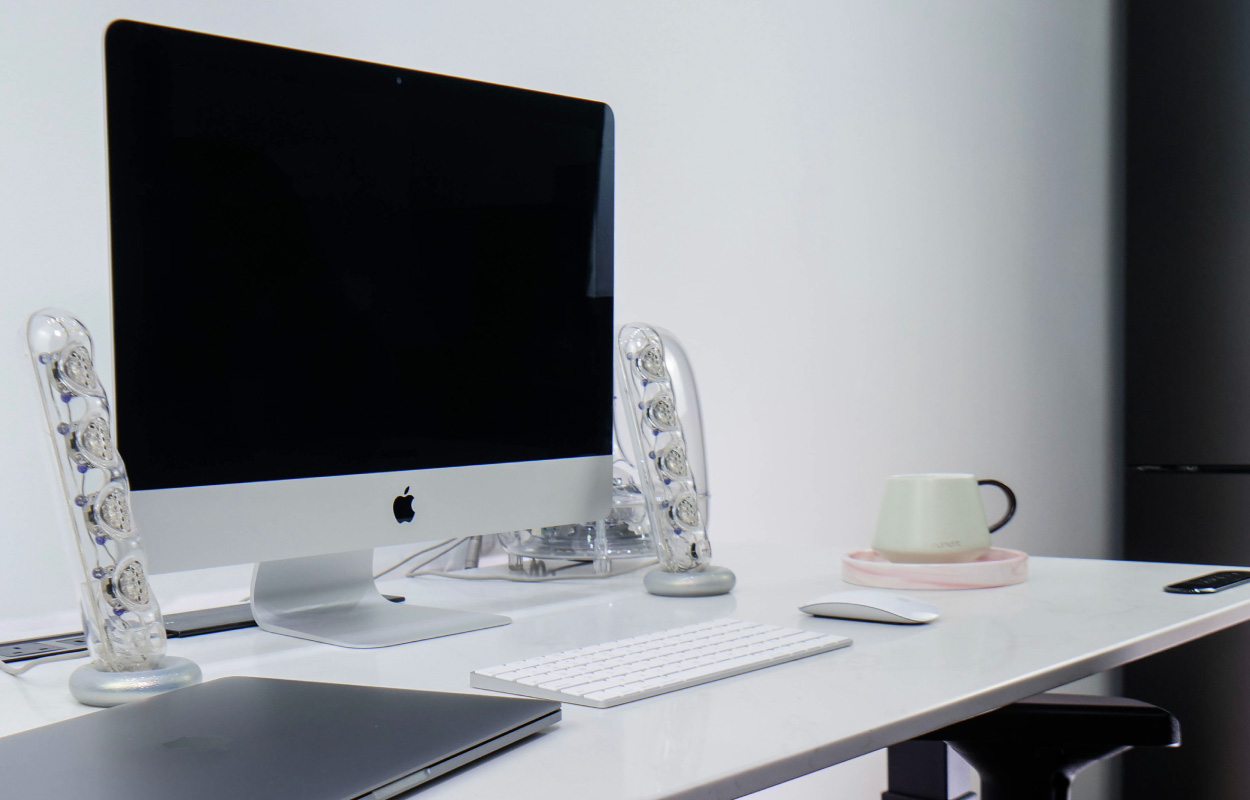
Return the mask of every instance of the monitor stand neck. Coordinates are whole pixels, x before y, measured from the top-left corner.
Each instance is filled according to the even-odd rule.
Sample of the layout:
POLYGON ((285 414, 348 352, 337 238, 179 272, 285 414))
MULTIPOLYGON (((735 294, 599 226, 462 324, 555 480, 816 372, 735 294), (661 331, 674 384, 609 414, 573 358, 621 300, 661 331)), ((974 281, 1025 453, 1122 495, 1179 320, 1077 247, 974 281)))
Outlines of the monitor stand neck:
POLYGON ((372 549, 345 553, 256 563, 252 581, 252 613, 259 627, 270 632, 351 648, 368 648, 394 645, 509 624, 508 617, 456 610, 425 607, 390 602, 378 592, 372 575, 373 563, 372 549))

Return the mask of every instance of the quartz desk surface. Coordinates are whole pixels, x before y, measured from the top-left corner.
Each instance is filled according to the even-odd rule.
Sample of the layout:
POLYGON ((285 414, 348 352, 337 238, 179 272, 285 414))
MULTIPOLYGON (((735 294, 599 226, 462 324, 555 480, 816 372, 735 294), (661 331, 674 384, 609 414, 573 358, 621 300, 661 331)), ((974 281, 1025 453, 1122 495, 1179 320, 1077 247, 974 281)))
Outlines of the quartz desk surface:
MULTIPOLYGON (((641 586, 642 571, 599 580, 521 583, 428 577, 386 582, 380 586, 413 602, 510 615, 509 626, 388 648, 352 651, 248 629, 169 641, 169 653, 196 660, 208 680, 236 674, 470 693, 469 670, 724 616, 849 636, 851 647, 602 711, 565 704, 563 721, 552 729, 426 786, 415 794, 427 800, 508 796, 587 798, 733 798, 806 774, 1250 619, 1250 584, 1205 597, 1164 593, 1163 585, 1209 571, 1205 566, 1033 557, 1027 583, 992 589, 906 592, 938 606, 942 617, 929 625, 903 626, 808 617, 796 609, 802 601, 850 586, 841 581, 836 557, 793 563, 766 550, 725 548, 716 559, 735 570, 739 583, 731 595, 679 600, 648 595, 641 586)), ((93 711, 73 702, 66 683, 80 660, 39 665, 18 678, 0 674, 0 736, 93 711)))

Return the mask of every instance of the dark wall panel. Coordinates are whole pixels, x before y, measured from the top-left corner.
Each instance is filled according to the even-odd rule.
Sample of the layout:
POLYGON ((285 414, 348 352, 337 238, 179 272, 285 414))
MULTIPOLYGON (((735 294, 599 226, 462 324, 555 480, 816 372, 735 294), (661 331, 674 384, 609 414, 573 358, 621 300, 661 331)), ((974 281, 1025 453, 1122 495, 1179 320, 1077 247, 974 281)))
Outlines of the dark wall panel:
POLYGON ((1228 0, 1185 3, 1134 0, 1126 4, 1125 123, 1126 362, 1127 459, 1130 464, 1250 464, 1250 3, 1228 0))

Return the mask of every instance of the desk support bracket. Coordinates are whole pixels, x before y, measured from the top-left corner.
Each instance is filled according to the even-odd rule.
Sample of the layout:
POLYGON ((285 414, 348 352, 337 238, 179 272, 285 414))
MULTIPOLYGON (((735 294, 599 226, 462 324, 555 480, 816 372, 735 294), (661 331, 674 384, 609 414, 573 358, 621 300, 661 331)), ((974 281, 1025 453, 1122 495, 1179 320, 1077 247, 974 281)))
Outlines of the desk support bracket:
POLYGON ((882 800, 973 800, 975 793, 969 791, 971 770, 968 764, 942 741, 927 741, 911 740, 887 748, 888 770, 888 790, 882 793, 882 800))

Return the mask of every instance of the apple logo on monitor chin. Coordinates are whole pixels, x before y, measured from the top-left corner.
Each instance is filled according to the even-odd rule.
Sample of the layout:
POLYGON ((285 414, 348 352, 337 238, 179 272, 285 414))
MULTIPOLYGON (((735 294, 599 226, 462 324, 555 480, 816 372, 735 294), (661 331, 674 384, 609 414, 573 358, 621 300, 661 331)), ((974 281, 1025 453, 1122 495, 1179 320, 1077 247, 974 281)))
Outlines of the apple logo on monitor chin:
POLYGON ((404 494, 395 498, 393 502, 393 511, 395 519, 399 523, 411 523, 415 516, 415 512, 412 507, 414 499, 413 495, 408 494, 410 487, 405 487, 404 494))

